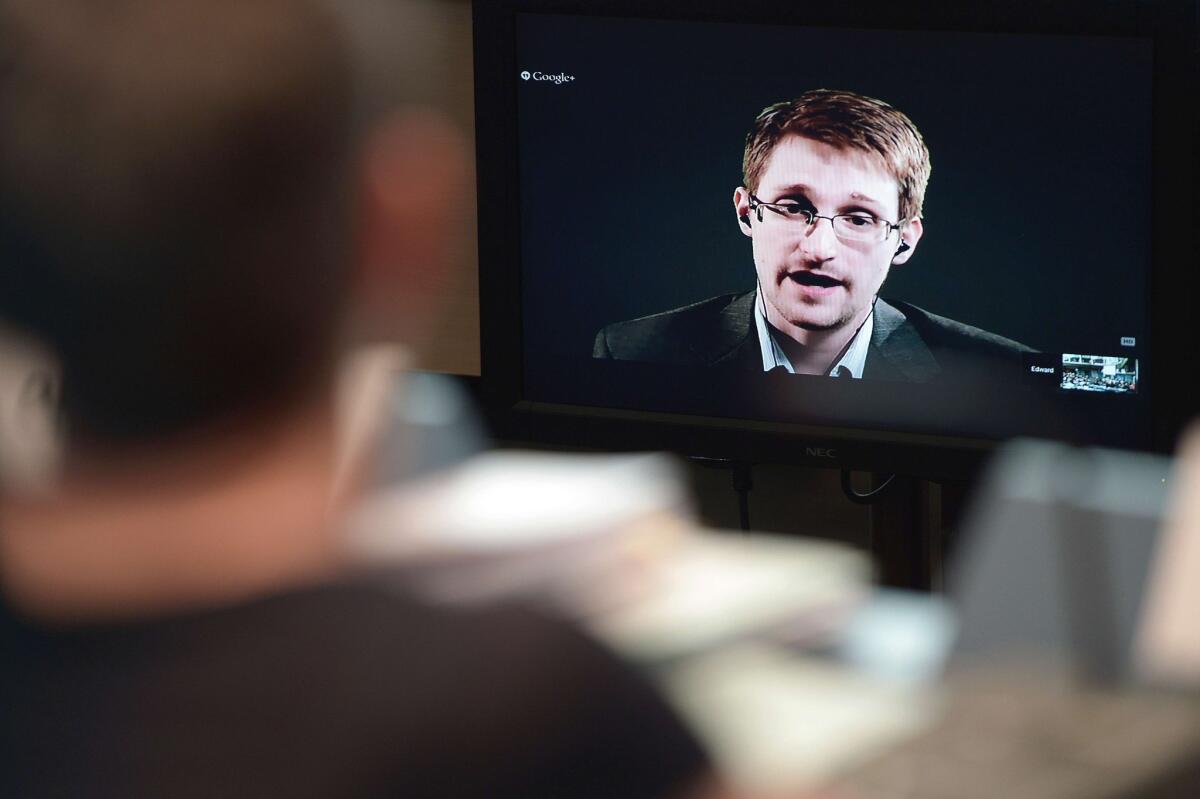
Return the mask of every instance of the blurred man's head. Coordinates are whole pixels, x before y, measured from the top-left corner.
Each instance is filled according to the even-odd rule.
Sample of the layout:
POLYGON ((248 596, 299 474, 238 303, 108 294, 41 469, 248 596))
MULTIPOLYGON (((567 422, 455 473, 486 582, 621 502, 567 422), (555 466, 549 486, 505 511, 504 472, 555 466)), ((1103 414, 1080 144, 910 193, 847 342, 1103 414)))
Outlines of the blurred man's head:
POLYGON ((457 190, 451 146, 432 117, 414 113, 386 116, 414 97, 415 76, 429 63, 421 44, 430 34, 407 4, 320 0, 0 0, 0 320, 50 347, 62 364, 64 412, 69 431, 77 440, 115 447, 205 426, 233 416, 272 412, 325 384, 357 297, 385 294, 403 281, 412 301, 393 295, 399 318, 422 308, 422 270, 437 268, 436 220, 457 190), (385 50, 400 59, 389 68, 377 60, 385 50), (383 91, 386 75, 398 78, 383 91))

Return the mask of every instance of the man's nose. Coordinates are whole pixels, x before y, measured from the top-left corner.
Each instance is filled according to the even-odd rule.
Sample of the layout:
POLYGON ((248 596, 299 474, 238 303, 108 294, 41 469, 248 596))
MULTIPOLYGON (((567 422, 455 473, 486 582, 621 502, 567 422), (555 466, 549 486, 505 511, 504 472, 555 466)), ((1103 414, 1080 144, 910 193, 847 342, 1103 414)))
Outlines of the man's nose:
POLYGON ((801 252, 810 259, 822 261, 831 259, 836 255, 838 242, 833 226, 832 220, 825 218, 816 218, 813 224, 809 225, 802 235, 799 247, 801 252))

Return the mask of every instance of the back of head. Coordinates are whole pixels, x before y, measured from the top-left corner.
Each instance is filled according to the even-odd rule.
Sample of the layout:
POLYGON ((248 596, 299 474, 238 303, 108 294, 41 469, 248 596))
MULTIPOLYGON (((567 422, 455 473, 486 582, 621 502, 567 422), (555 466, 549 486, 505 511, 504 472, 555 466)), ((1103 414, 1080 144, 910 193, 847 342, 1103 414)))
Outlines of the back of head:
POLYGON ((369 102, 355 30, 364 28, 330 0, 0 0, 0 298, 0 320, 45 344, 61 361, 65 420, 73 438, 119 446, 184 431, 233 414, 278 403, 327 375, 353 262, 355 137, 369 102))

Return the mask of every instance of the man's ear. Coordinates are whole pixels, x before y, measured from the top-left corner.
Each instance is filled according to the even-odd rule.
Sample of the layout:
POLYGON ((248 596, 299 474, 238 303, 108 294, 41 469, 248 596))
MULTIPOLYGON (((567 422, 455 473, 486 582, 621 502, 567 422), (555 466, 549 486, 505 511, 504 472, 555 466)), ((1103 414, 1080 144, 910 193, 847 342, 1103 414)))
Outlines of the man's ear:
POLYGON ((420 337, 457 284, 452 273, 454 246, 459 237, 453 233, 469 230, 475 210, 473 193, 467 183, 465 138, 449 120, 434 111, 413 110, 396 113, 377 124, 365 137, 360 162, 358 266, 355 285, 356 315, 370 337, 398 338, 409 343, 420 337))
POLYGON ((750 192, 744 187, 739 186, 735 191, 733 197, 733 201, 735 208, 735 212, 738 218, 739 227, 743 234, 749 237, 753 237, 753 230, 751 222, 750 197, 750 192))
POLYGON ((901 265, 911 258, 923 234, 923 226, 920 219, 914 219, 904 225, 900 231, 900 244, 897 251, 891 260, 892 265, 901 265))

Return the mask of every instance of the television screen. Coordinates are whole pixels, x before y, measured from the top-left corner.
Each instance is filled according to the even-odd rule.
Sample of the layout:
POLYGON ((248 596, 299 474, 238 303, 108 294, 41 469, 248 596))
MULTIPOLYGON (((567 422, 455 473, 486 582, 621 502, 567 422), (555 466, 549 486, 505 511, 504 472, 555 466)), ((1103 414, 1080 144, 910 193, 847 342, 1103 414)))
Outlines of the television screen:
MULTIPOLYGON (((1075 433, 1094 444, 1149 447, 1153 384, 1151 278, 1154 228, 1170 222, 1171 209, 1155 208, 1152 190, 1154 43, 1152 36, 862 28, 529 12, 514 14, 515 252, 521 399, 531 402, 769 423, 795 423, 832 431, 874 431, 984 440, 1075 433)), ((487 186, 481 187, 481 225, 489 211, 487 186)), ((1191 226, 1190 208, 1174 223, 1191 226)))

